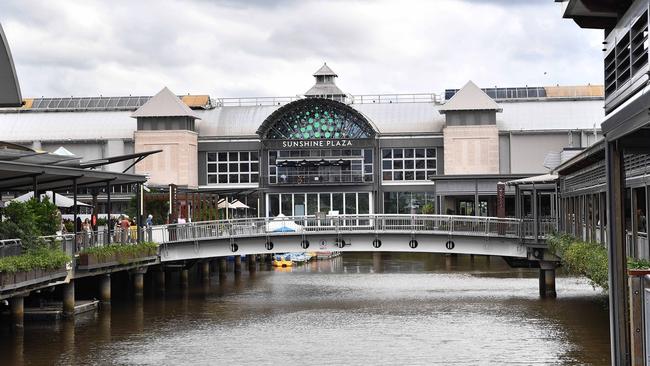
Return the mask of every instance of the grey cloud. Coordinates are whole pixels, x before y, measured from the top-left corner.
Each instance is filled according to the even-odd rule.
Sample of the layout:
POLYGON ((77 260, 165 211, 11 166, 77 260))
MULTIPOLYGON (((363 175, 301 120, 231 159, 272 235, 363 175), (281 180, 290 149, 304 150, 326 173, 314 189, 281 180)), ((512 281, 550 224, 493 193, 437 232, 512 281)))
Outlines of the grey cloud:
POLYGON ((601 34, 579 29, 571 22, 561 18, 559 6, 549 0, 515 0, 357 1, 284 0, 272 1, 199 0, 191 1, 125 1, 43 2, 10 0, 0 3, 0 17, 10 42, 24 96, 153 94, 165 84, 178 93, 193 92, 208 93, 214 96, 291 95, 302 93, 313 84, 312 73, 326 60, 340 76, 338 83, 344 91, 352 93, 439 92, 446 88, 462 86, 469 78, 481 85, 513 85, 602 83, 601 58, 598 42, 601 34))

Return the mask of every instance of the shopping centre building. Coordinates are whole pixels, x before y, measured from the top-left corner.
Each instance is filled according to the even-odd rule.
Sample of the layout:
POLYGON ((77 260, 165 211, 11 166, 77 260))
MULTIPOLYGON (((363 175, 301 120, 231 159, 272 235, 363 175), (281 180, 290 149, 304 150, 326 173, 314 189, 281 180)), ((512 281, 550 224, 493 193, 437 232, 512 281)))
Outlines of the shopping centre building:
MULTIPOLYGON (((246 214, 263 216, 312 214, 334 211, 344 214, 429 212, 496 216, 496 183, 545 173, 601 138, 598 123, 603 117, 603 86, 569 86, 501 88, 480 88, 470 81, 460 89, 448 89, 442 94, 350 95, 335 84, 337 74, 324 64, 314 75, 316 83, 303 95, 292 97, 237 98, 212 98, 206 95, 177 96, 165 87, 153 97, 132 97, 42 98, 26 99, 23 107, 0 109, 1 140, 27 146, 37 150, 53 151, 61 147, 84 160, 156 150, 163 150, 132 166, 126 161, 100 168, 147 174, 150 186, 166 190, 171 183, 186 191, 210 192, 236 197, 251 207, 246 214)), ((130 187, 114 186, 113 199, 122 197, 124 204, 131 194, 130 187)), ((514 215, 514 192, 506 191, 507 215, 514 215)), ((186 214, 190 202, 183 202, 179 212, 186 214)))

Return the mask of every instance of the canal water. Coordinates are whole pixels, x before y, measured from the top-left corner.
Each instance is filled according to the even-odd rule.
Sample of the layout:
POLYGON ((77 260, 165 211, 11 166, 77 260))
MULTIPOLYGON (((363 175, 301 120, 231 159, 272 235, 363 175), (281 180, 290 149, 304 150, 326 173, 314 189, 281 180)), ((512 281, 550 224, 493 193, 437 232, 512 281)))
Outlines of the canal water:
POLYGON ((582 279, 557 276, 558 299, 539 299, 537 271, 511 269, 499 258, 431 255, 385 254, 380 267, 371 254, 344 254, 336 259, 314 262, 289 270, 278 270, 261 263, 252 275, 246 271, 236 277, 231 271, 225 279, 216 275, 205 285, 194 275, 189 289, 182 290, 177 277, 167 282, 167 290, 163 295, 148 290, 143 300, 115 299, 110 309, 79 317, 74 321, 26 323, 23 330, 13 331, 4 326, 0 333, 0 365, 41 365, 64 364, 113 365, 266 365, 289 364, 322 365, 609 365, 608 316, 605 296, 582 279))

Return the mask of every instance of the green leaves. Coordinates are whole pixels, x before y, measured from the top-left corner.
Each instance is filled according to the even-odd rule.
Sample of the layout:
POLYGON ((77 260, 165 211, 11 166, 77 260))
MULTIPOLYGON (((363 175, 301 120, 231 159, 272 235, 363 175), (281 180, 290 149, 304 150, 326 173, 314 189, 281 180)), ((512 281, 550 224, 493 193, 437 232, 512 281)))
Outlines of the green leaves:
POLYGON ((0 239, 21 239, 24 248, 35 248, 39 246, 37 238, 41 236, 54 235, 56 232, 60 223, 59 213, 57 207, 46 197, 42 202, 32 199, 26 202, 11 202, 4 210, 5 221, 0 222, 0 239))
MULTIPOLYGON (((547 241, 549 245, 549 250, 556 253, 561 258, 567 272, 576 275, 585 276, 591 281, 592 285, 600 287, 604 290, 608 290, 608 258, 607 247, 599 243, 581 241, 567 234, 556 234, 549 235, 547 241)), ((632 258, 628 258, 627 269, 650 269, 650 261, 646 260, 637 260, 632 258)))
POLYGON ((141 242, 143 243, 131 244, 112 244, 84 249, 80 252, 80 256, 84 254, 95 256, 100 261, 105 261, 114 257, 122 264, 130 263, 130 259, 145 257, 155 255, 157 251, 158 244, 151 242, 141 242))
POLYGON ((57 249, 51 249, 43 247, 30 250, 26 253, 18 256, 12 256, 0 258, 0 273, 5 272, 10 273, 31 271, 36 269, 49 270, 61 268, 72 259, 62 251, 57 249))

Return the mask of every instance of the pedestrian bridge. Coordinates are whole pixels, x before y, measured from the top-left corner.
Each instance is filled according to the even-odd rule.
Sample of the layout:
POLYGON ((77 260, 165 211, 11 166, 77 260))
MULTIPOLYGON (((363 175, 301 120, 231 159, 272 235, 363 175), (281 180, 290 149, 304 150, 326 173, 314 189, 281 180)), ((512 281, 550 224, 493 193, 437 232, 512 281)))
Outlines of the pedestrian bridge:
POLYGON ((372 214, 368 215, 311 216, 237 219, 157 226, 146 230, 144 239, 160 243, 160 260, 164 262, 225 256, 304 251, 372 251, 446 253, 488 255, 521 258, 529 258, 533 244, 526 244, 523 220, 507 218, 442 215, 407 215, 372 214))

